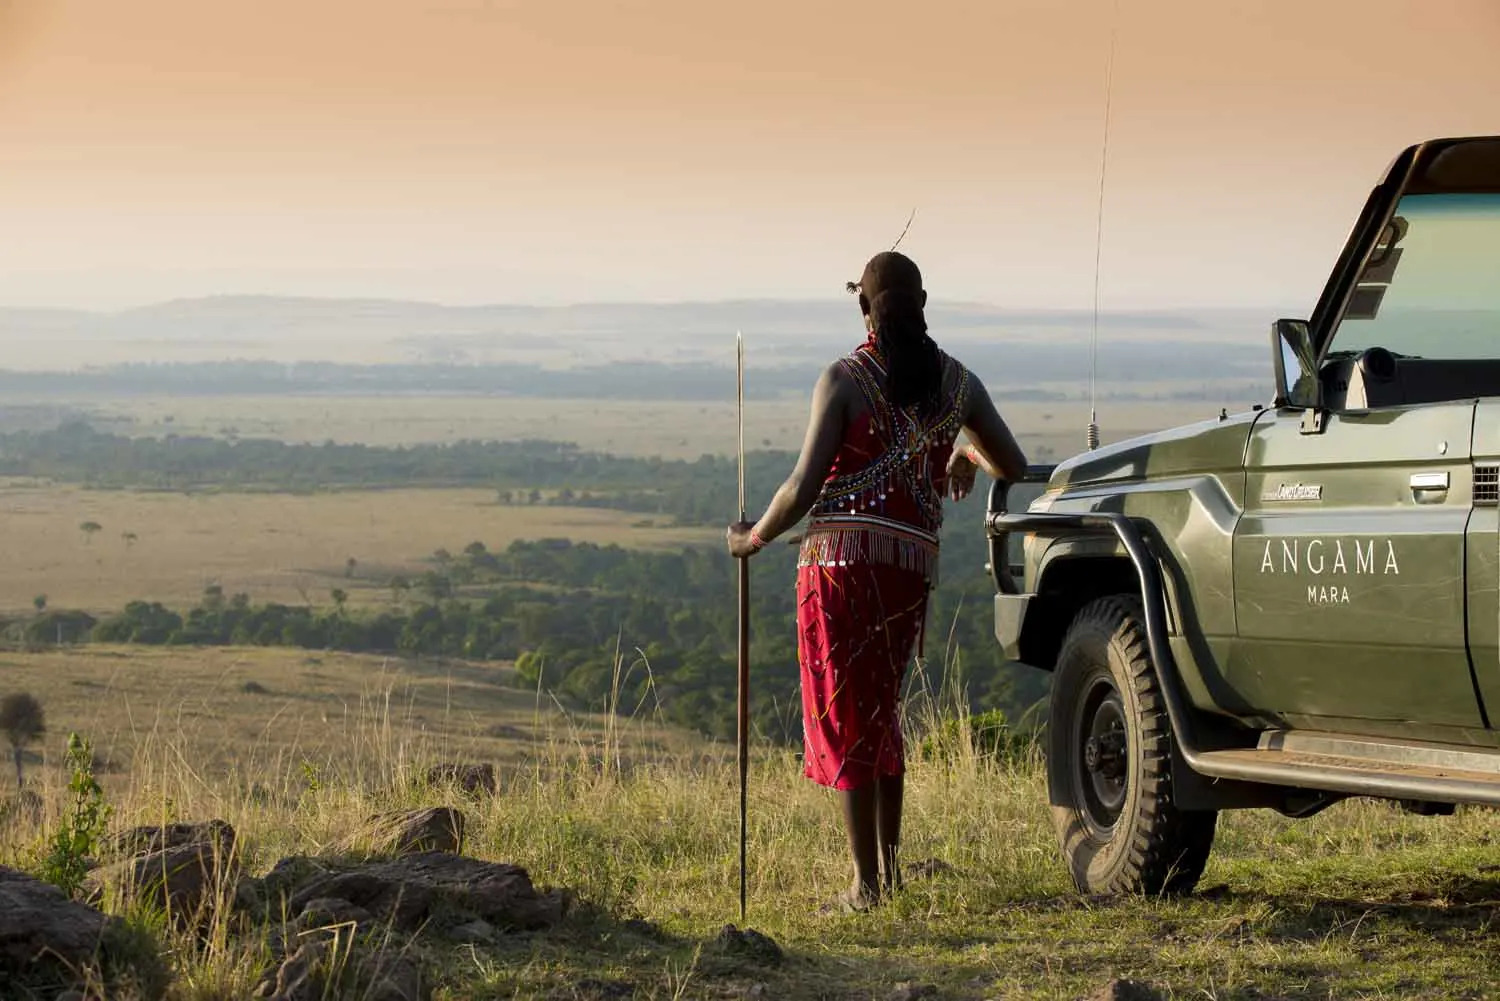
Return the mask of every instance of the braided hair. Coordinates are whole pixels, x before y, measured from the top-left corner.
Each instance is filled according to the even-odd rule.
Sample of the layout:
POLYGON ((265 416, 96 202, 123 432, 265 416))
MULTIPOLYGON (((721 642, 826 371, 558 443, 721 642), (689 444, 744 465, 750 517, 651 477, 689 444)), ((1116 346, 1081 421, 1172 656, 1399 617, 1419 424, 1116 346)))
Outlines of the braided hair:
POLYGON ((859 283, 850 283, 850 290, 858 293, 861 310, 869 318, 877 348, 886 361, 887 392, 893 405, 903 409, 915 406, 920 413, 929 414, 939 405, 942 383, 941 357, 937 345, 929 335, 924 312, 925 297, 919 269, 910 259, 895 251, 878 254, 867 264, 859 283))

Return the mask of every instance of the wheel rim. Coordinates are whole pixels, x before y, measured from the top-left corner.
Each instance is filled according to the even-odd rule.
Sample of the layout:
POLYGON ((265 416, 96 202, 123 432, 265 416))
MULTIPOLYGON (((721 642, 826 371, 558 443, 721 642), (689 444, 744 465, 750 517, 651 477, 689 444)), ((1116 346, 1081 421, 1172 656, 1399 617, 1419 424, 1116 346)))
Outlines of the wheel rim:
POLYGON ((1109 678, 1098 677, 1091 682, 1077 704, 1079 709, 1073 726, 1076 799, 1088 824, 1101 839, 1107 839, 1119 818, 1125 803, 1128 783, 1127 746, 1124 705, 1118 690, 1109 678))

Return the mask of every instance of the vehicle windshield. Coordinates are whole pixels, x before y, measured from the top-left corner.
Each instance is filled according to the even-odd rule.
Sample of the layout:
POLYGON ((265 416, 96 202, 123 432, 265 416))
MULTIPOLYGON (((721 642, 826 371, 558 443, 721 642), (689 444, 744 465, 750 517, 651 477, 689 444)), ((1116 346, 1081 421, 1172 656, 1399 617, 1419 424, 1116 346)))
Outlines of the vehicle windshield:
POLYGON ((1331 342, 1328 357, 1353 355, 1372 347, 1381 347, 1400 357, 1455 360, 1500 358, 1500 193, 1443 193, 1407 195, 1399 202, 1390 227, 1368 263, 1346 313, 1331 342))

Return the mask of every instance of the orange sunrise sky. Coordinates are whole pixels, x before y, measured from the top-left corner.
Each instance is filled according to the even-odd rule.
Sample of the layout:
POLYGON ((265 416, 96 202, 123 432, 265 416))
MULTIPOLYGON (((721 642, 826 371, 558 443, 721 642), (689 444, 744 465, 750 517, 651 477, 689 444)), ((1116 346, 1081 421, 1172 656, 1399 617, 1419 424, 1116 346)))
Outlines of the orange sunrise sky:
POLYGON ((0 306, 125 307, 171 297, 229 293, 383 296, 461 303, 835 297, 870 253, 889 245, 916 208, 903 248, 921 263, 935 299, 1086 309, 1092 302, 1101 144, 1112 25, 1117 25, 1101 271, 1102 306, 1309 305, 1369 188, 1401 146, 1427 137, 1500 132, 1500 0, 1146 0, 713 3, 703 0, 0 0, 0 306))

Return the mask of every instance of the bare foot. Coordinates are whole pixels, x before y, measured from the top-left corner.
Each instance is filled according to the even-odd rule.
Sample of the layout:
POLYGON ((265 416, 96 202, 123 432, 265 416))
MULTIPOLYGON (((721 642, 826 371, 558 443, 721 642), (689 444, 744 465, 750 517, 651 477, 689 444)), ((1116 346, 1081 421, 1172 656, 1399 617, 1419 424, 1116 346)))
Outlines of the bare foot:
POLYGON ((871 892, 867 889, 856 886, 843 890, 820 908, 819 914, 850 914, 867 912, 880 903, 879 894, 871 892))

